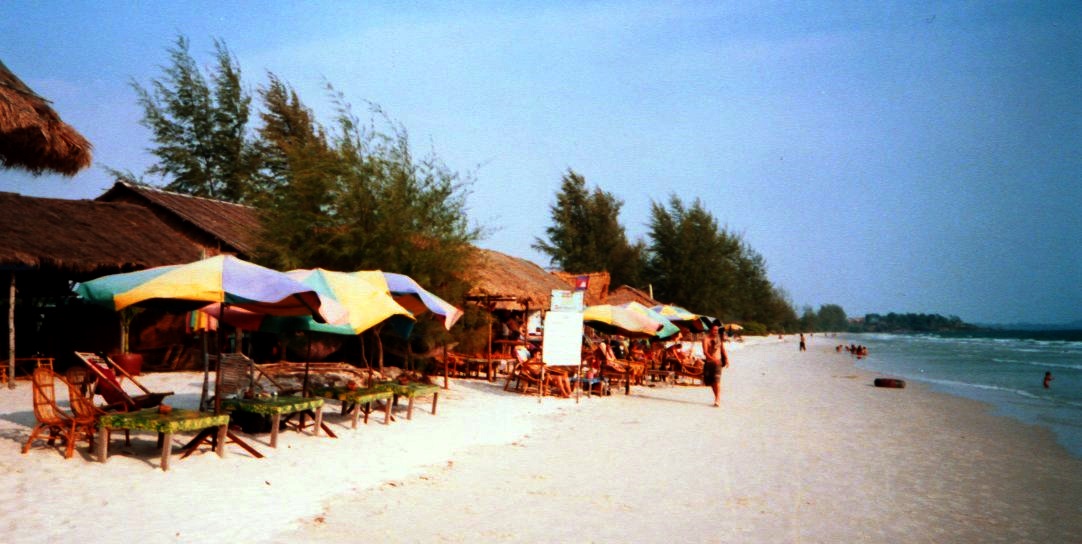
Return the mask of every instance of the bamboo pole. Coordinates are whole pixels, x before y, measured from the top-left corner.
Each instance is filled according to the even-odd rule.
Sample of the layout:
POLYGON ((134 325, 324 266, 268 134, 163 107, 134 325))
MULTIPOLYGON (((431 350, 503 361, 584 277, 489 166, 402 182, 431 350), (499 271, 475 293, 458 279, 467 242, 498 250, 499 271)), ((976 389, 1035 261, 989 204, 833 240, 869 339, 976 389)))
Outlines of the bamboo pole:
POLYGON ((9 342, 8 365, 8 389, 15 389, 15 314, 16 292, 16 276, 14 270, 10 274, 9 300, 8 311, 8 337, 9 342))

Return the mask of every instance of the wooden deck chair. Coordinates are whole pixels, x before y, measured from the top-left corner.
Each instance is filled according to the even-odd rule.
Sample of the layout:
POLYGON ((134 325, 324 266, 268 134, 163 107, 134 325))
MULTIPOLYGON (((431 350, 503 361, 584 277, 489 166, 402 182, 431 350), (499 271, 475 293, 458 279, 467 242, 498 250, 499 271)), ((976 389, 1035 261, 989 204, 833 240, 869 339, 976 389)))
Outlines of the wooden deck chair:
POLYGON ((75 352, 76 356, 85 363, 87 367, 97 378, 96 392, 103 397, 106 403, 101 409, 107 411, 133 411, 160 405, 166 396, 170 396, 174 392, 152 392, 144 386, 126 371, 106 356, 101 356, 87 352, 75 352), (132 397, 124 390, 117 377, 117 371, 129 380, 145 394, 132 397))
POLYGON ((520 370, 522 370, 522 366, 530 360, 530 354, 528 349, 524 346, 516 346, 513 352, 515 359, 515 363, 507 374, 507 378, 504 389, 505 391, 518 390, 522 387, 522 380, 524 379, 520 374, 520 370))
POLYGON ((697 360, 693 360, 686 362, 676 362, 676 374, 677 378, 682 376, 701 381, 702 379, 703 369, 702 362, 697 360))
POLYGON ((544 379, 545 364, 539 361, 526 361, 515 366, 513 378, 516 384, 513 390, 528 394, 532 392, 538 392, 543 396, 547 394, 547 385, 544 379))
MULTIPOLYGON (((56 380, 68 383, 53 372, 51 367, 39 367, 32 373, 32 389, 34 413, 37 422, 22 450, 23 455, 28 452, 33 442, 41 436, 43 432, 48 431, 47 445, 52 446, 59 437, 66 442, 65 458, 72 458, 76 441, 81 437, 85 437, 92 441, 95 416, 78 413, 69 414, 60 409, 56 402, 55 393, 55 384, 56 380)), ((69 391, 73 390, 69 384, 69 391)))

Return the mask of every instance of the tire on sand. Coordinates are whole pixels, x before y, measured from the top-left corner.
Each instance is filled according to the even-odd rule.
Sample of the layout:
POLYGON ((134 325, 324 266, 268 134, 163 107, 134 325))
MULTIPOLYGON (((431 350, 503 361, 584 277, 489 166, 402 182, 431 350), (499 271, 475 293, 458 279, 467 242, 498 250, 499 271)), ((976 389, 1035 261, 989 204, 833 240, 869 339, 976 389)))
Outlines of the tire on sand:
POLYGON ((873 380, 876 387, 889 388, 905 388, 906 385, 904 380, 891 378, 877 378, 873 380))

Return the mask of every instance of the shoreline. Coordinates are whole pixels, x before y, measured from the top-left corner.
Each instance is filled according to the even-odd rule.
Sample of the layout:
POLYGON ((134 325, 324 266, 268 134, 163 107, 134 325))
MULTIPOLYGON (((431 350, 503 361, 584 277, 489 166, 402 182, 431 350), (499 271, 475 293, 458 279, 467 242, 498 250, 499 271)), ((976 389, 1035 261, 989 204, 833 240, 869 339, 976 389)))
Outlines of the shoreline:
MULTIPOLYGON (((250 439, 267 457, 256 461, 234 447, 223 460, 205 449, 160 471, 151 434, 133 435, 134 446, 127 451, 114 436, 108 464, 92 463, 84 443, 71 461, 38 444, 26 456, 18 453, 32 423, 28 382, 0 395, 0 499, 7 505, 0 521, 9 542, 38 542, 77 531, 88 541, 108 541, 122 529, 127 536, 149 542, 354 542, 371 538, 392 542, 423 541, 568 542, 614 540, 643 542, 698 541, 1030 542, 1065 541, 1082 533, 1082 463, 1058 444, 1052 431, 991 413, 989 404, 933 391, 919 383, 898 391, 872 387, 876 374, 857 367, 851 357, 813 340, 807 353, 798 353, 795 339, 773 337, 729 345, 734 367, 724 373, 722 408, 711 408, 711 395, 703 386, 639 387, 604 398, 538 399, 502 391, 503 384, 454 379, 450 390, 442 390, 436 417, 421 400, 409 422, 400 406, 397 421, 385 427, 378 416, 353 432, 333 407, 324 412, 338 439, 283 432, 277 450, 270 450, 265 434, 250 439)), ((175 388, 177 406, 197 401, 202 373, 151 374, 140 379, 154 390, 175 388)))
POLYGON ((615 395, 548 419, 527 437, 511 446, 470 448, 449 466, 431 468, 412 479, 328 501, 326 511, 270 541, 285 543, 296 539, 344 542, 373 538, 385 541, 607 541, 670 542, 675 534, 688 541, 1045 542, 1070 540, 1081 531, 1082 461, 1070 456, 1048 429, 991 414, 991 405, 934 391, 923 384, 901 390, 876 389, 870 382, 881 375, 857 367, 849 356, 812 343, 807 354, 798 354, 794 339, 755 341, 730 352, 735 364, 724 378, 722 409, 709 407, 709 393, 702 387, 640 388, 630 397, 615 395), (843 402, 854 403, 849 410, 836 410, 843 402))

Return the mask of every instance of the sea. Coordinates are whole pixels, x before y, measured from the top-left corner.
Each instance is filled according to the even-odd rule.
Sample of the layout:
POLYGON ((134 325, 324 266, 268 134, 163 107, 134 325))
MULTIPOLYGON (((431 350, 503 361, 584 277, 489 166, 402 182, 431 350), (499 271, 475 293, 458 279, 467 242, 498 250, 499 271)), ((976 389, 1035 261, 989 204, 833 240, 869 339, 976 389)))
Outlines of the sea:
POLYGON ((838 335, 837 342, 866 345, 870 355, 857 361, 858 366, 884 375, 929 384, 933 390, 991 404, 994 413, 1051 429, 1059 441, 1073 456, 1082 458, 1082 331, 991 331, 982 333, 908 334, 883 334, 871 333, 838 335), (1042 384, 1046 372, 1051 372, 1053 379, 1047 390, 1042 384))

